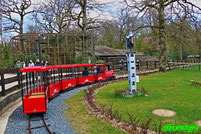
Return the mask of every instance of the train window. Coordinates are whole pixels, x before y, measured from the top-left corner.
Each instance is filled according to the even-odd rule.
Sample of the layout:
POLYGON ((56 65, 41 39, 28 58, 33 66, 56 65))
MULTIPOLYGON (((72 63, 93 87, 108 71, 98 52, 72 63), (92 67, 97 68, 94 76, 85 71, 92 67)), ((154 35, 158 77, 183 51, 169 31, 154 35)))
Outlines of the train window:
POLYGON ((105 73, 104 72, 104 66, 99 66, 98 68, 97 66, 96 73, 98 75, 105 73))
MULTIPOLYGON (((61 80, 61 73, 60 74, 61 71, 57 69, 51 69, 48 71, 49 79, 49 83, 55 84, 59 82, 61 80)), ((63 76, 64 74, 63 78, 64 76, 65 78, 65 73, 62 74, 63 76)))
POLYGON ((110 71, 110 65, 105 65, 107 66, 106 70, 109 71, 110 71))
POLYGON ((79 77, 83 77, 90 76, 94 74, 94 68, 91 66, 87 66, 83 67, 78 67, 76 72, 76 76, 79 77))
POLYGON ((42 94, 44 94, 44 86, 47 82, 45 75, 45 72, 41 71, 35 71, 31 72, 27 72, 21 73, 21 79, 22 95, 25 96, 34 96, 42 94))

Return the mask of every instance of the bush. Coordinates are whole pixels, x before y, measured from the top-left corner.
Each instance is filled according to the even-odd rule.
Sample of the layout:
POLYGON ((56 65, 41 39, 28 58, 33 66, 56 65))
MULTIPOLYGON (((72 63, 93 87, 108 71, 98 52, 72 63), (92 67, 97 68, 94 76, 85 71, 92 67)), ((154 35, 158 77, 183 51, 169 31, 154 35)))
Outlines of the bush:
POLYGON ((96 63, 97 59, 94 55, 94 57, 88 57, 90 58, 79 56, 77 56, 74 61, 75 64, 88 63, 89 63, 89 58, 91 61, 91 63, 96 63))
POLYGON ((6 42, 3 47, 2 54, 2 61, 0 65, 1 65, 1 68, 8 68, 12 67, 13 63, 13 60, 9 50, 6 44, 6 42))
POLYGON ((124 90, 116 89, 114 92, 115 96, 122 96, 125 91, 124 90))
POLYGON ((97 59, 98 58, 94 56, 90 58, 92 63, 96 63, 97 59))
POLYGON ((143 87, 138 90, 145 95, 147 94, 147 90, 143 87))
POLYGON ((96 63, 97 64, 105 63, 105 61, 101 60, 97 60, 96 63))
MULTIPOLYGON (((22 61, 20 62, 25 61, 26 65, 28 65, 30 60, 31 60, 35 63, 38 57, 34 54, 32 55, 27 55, 21 54, 17 56, 14 60, 14 65, 17 61, 18 60, 22 61)), ((48 60, 50 60, 50 56, 45 54, 43 54, 42 56, 41 54, 41 59, 45 61, 48 60)))
POLYGON ((74 61, 76 65, 77 64, 81 64, 82 62, 82 56, 77 56, 74 61))
POLYGON ((46 60, 50 61, 50 56, 48 54, 44 54, 41 56, 43 61, 47 61, 46 60))

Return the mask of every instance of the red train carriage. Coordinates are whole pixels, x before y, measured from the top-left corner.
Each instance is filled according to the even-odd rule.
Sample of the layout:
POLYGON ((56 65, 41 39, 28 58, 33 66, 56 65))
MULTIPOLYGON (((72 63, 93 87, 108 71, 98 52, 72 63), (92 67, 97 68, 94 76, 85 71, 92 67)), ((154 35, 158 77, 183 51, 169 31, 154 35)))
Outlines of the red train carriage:
POLYGON ((61 76, 62 86, 61 90, 63 90, 74 87, 75 85, 76 87, 76 83, 75 70, 75 65, 61 65, 57 67, 61 70, 61 76))
POLYGON ((105 71, 106 79, 110 79, 108 80, 112 79, 115 79, 116 77, 113 70, 110 70, 110 65, 107 65, 108 68, 106 72, 105 71))
POLYGON ((21 74, 22 92, 23 108, 23 112, 24 114, 37 113, 42 113, 47 111, 48 98, 47 97, 47 81, 46 77, 47 73, 45 70, 47 70, 43 67, 25 67, 25 68, 20 70, 21 74))
POLYGON ((75 72, 76 76, 76 85, 81 85, 83 84, 90 83, 94 82, 94 68, 93 70, 94 64, 78 64, 77 63, 75 72))
POLYGON ((103 64, 95 64, 95 70, 94 77, 95 81, 99 81, 106 80, 106 66, 103 64))
POLYGON ((107 79, 114 78, 115 77, 114 72, 115 71, 111 70, 106 71, 106 68, 104 64, 77 64, 73 65, 64 65, 54 66, 50 66, 24 67, 26 68, 20 70, 21 74, 22 91, 23 109, 23 113, 25 114, 38 113, 42 113, 47 111, 47 109, 48 99, 54 96, 59 92, 66 89, 73 87, 77 85, 83 85, 81 84, 91 83, 95 81, 99 81, 107 79), (25 80, 24 78, 25 75, 25 80))
POLYGON ((59 92, 60 92, 62 86, 61 75, 61 70, 57 67, 59 66, 49 66, 45 67, 47 71, 48 75, 47 73, 48 89, 47 95, 49 99, 50 98, 54 96, 59 92))

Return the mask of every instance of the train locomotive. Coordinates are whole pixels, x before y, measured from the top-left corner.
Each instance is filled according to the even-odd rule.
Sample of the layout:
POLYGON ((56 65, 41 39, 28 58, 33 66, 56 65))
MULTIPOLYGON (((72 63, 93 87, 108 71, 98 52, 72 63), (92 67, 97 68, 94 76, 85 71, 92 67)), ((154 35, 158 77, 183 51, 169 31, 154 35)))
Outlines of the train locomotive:
POLYGON ((22 100, 23 104, 23 114, 43 113, 47 112, 48 105, 48 101, 58 94, 59 92, 78 86, 91 83, 113 79, 115 78, 114 71, 106 68, 107 67, 103 64, 74 64, 70 65, 64 65, 48 66, 44 66, 26 67, 22 69, 20 69, 21 75, 22 100))

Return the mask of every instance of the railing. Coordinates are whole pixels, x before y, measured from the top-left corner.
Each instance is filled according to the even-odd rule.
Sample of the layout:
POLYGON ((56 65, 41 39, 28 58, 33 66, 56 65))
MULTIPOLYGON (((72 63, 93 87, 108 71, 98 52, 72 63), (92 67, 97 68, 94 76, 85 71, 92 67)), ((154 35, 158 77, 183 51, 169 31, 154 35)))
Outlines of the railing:
MULTIPOLYGON (((136 64, 136 69, 139 70, 156 69, 160 66, 159 61, 137 61, 136 64)), ((116 69, 127 68, 127 62, 119 63, 121 62, 117 63, 113 63, 113 68, 116 69)))
MULTIPOLYGON (((159 69, 160 65, 159 61, 141 61, 139 62, 140 61, 136 62, 136 67, 137 71, 143 71, 152 70, 159 69)), ((167 62, 166 69, 171 70, 171 69, 182 68, 184 69, 191 66, 198 66, 198 69, 200 72, 201 68, 201 63, 195 63, 179 62, 167 62)), ((114 63, 112 64, 112 68, 115 72, 116 75, 122 75, 127 74, 127 62, 122 62, 124 63, 114 63)))
MULTIPOLYGON (((22 78, 20 75, 20 69, 15 68, 13 69, 0 69, 0 97, 5 95, 18 89, 20 89, 20 87, 24 85, 21 84, 25 84, 25 82, 21 83, 20 80, 20 76, 22 79, 22 82, 25 78, 25 74, 22 75, 22 78), (11 76, 9 77, 6 75, 11 74, 11 76)), ((159 61, 139 61, 141 62, 136 62, 136 67, 138 71, 142 71, 153 70, 158 69, 160 66, 159 61)), ((190 66, 198 66, 199 64, 199 72, 201 69, 201 63, 186 63, 172 62, 168 62, 167 67, 167 69, 171 70, 172 69, 179 68, 183 68, 183 69, 190 66)), ((127 74, 127 63, 125 62, 123 63, 115 63, 109 68, 113 70, 114 70, 116 75, 119 74, 127 74)), ((66 73, 63 77, 65 77, 66 73)), ((56 77, 58 77, 57 75, 56 77)))
POLYGON ((20 89, 20 69, 16 68, 12 69, 1 69, 0 72, 0 79, 1 77, 0 82, 0 96, 5 96, 5 95, 18 89, 20 89), (9 87, 7 88, 6 89, 6 84, 9 87), (7 76, 10 74, 10 77, 7 76), (16 82, 14 85, 13 82, 16 82))

